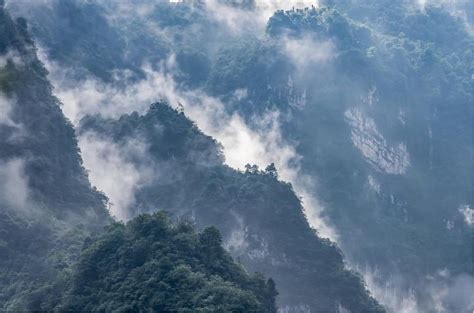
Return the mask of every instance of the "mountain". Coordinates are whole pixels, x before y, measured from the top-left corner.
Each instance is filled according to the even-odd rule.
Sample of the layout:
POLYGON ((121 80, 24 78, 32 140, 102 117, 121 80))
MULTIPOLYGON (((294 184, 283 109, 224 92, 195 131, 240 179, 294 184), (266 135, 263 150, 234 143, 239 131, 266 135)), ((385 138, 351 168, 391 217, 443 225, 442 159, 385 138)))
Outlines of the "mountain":
POLYGON ((58 273, 57 269, 68 265, 73 262, 73 256, 79 251, 78 244, 86 234, 101 228, 110 220, 105 205, 105 197, 91 186, 81 160, 73 127, 62 113, 59 102, 52 94, 52 88, 46 77, 47 73, 42 64, 37 58, 34 44, 27 32, 25 19, 13 21, 3 7, 3 2, 0 10, 0 107, 1 111, 0 126, 0 222, 1 235, 0 246, 0 308, 7 310, 25 310, 36 305, 30 295, 50 282, 58 273), (57 248, 67 253, 55 253, 57 248))
POLYGON ((46 77, 47 73, 42 64, 37 58, 35 45, 27 32, 25 20, 19 19, 14 22, 5 11, 2 4, 0 11, 0 107, 1 111, 0 126, 0 220, 1 237, 0 242, 0 308, 7 310, 25 310, 36 301, 28 297, 56 277, 57 269, 73 262, 72 258, 77 252, 77 242, 81 241, 84 235, 102 227, 110 220, 105 207, 105 197, 91 186, 81 160, 73 127, 62 113, 59 102, 52 94, 52 88, 46 77), (55 253, 60 248, 68 254, 55 253))
POLYGON ((137 113, 122 116, 118 119, 104 119, 98 116, 91 116, 83 119, 79 128, 80 136, 116 145, 129 162, 137 168, 146 168, 148 178, 135 192, 135 214, 154 211, 160 208, 166 209, 175 216, 189 216, 201 227, 214 225, 222 232, 224 247, 249 270, 260 272, 274 279, 280 294, 278 300, 279 306, 288 311, 307 310, 317 312, 336 311, 341 307, 357 312, 378 312, 383 310, 368 294, 361 279, 356 274, 345 269, 341 252, 333 243, 318 237, 317 233, 308 225, 299 200, 294 193, 290 184, 279 181, 277 171, 272 164, 263 171, 249 165, 245 172, 236 171, 225 165, 220 147, 214 139, 203 134, 183 113, 173 109, 165 103, 155 103, 144 116, 137 113), (144 150, 137 154, 136 144, 129 144, 139 140, 144 150))
POLYGON ((3 161, 20 160, 24 163, 24 173, 27 177, 32 199, 37 205, 49 207, 59 217, 64 219, 73 214, 100 219, 106 215, 104 204, 105 197, 91 187, 84 169, 72 125, 64 116, 61 110, 59 101, 52 95, 52 87, 46 77, 47 73, 43 66, 36 56, 36 49, 27 32, 25 19, 12 21, 2 7, 1 18, 2 33, 0 39, 0 52, 2 56, 2 64, 0 86, 2 94, 2 122, 2 148, 0 156, 3 161))
POLYGON ((86 241, 79 259, 67 278, 43 295, 46 310, 71 311, 178 311, 189 312, 197 310, 204 311, 249 312, 276 312, 275 304, 276 290, 272 280, 266 281, 259 275, 249 275, 241 266, 237 265, 221 245, 220 233, 213 227, 206 228, 200 233, 196 233, 192 224, 183 220, 175 224, 170 223, 165 213, 159 212, 152 215, 141 215, 127 224, 113 223, 102 233, 86 241))
POLYGON ((468 289, 472 291, 472 233, 473 179, 473 107, 472 52, 474 41, 461 20, 442 7, 427 6, 424 11, 410 11, 399 2, 332 1, 333 6, 314 9, 279 11, 268 21, 267 32, 271 39, 241 47, 226 49, 211 72, 210 93, 229 99, 236 88, 246 90, 248 97, 243 99, 236 110, 251 116, 276 107, 287 117, 282 128, 287 139, 297 143, 297 152, 303 157, 302 169, 318 180, 317 193, 340 237, 339 244, 347 256, 362 269, 368 267, 376 270, 383 286, 387 280, 409 298, 411 293, 415 294, 417 310, 451 312, 468 310, 474 304, 468 300, 452 300, 458 292, 457 281, 469 277, 468 289), (281 44, 293 50, 289 53, 309 59, 305 68, 288 59, 288 52, 281 53, 281 44), (444 284, 452 293, 444 297, 439 295, 437 284, 444 284), (313 48, 314 58, 305 52, 308 45, 313 48), (228 64, 239 64, 234 68, 229 68, 228 64), (245 73, 240 79, 235 73, 245 73), (247 54, 255 50, 253 58, 247 54))
MULTIPOLYGON (((252 2, 250 7, 228 6, 221 1, 152 4, 148 1, 126 2, 50 1, 48 6, 7 4, 16 15, 28 17, 31 32, 43 45, 49 59, 73 73, 73 78, 55 80, 62 88, 67 79, 66 93, 80 86, 87 91, 116 92, 115 102, 135 89, 136 103, 128 100, 126 108, 110 105, 120 112, 105 124, 114 124, 125 111, 127 120, 141 119, 152 99, 170 95, 169 80, 173 82, 171 100, 192 94, 204 95, 222 104, 222 112, 242 119, 247 127, 258 133, 269 112, 279 115, 279 138, 294 148, 299 169, 293 184, 309 177, 313 182, 306 192, 320 201, 325 221, 337 234, 337 242, 349 264, 363 274, 374 296, 391 311, 452 312, 472 311, 474 304, 470 296, 474 288, 473 257, 473 163, 473 69, 472 4, 468 1, 422 1, 324 0, 318 7, 298 8, 268 12, 259 8, 264 2, 252 2), (81 43, 72 48, 60 46, 64 39, 58 30, 67 26, 67 32, 81 43), (139 107, 138 115, 130 114, 139 107)), ((147 187, 156 183, 147 177, 144 167, 144 186, 138 186, 131 213, 148 212, 155 206, 185 212, 191 205, 182 200, 200 189, 189 188, 185 195, 157 195, 147 187)), ((124 157, 132 164, 153 164, 160 150, 141 156, 149 143, 142 145, 139 135, 133 142, 138 150, 124 157)), ((126 148, 115 130, 102 129, 99 122, 91 128, 101 134, 100 141, 126 148)), ((215 164, 221 163, 218 151, 203 144, 198 156, 215 164)), ((94 105, 94 110, 83 114, 99 113, 110 118, 110 112, 94 105)), ((164 166, 164 178, 181 166, 174 163, 171 167, 164 166)), ((197 222, 207 225, 209 217, 196 215, 197 222)), ((286 151, 276 151, 272 157, 276 160, 286 151)), ((262 172, 250 166, 247 175, 262 172)), ((248 151, 258 144, 251 138, 248 151)), ((85 130, 92 121, 87 118, 83 121, 85 130)), ((230 237, 225 229, 221 229, 225 239, 230 237)), ((178 156, 182 159, 183 151, 174 151, 178 156)), ((166 163, 175 157, 165 156, 166 163)))
POLYGON ((46 77, 47 72, 37 57, 34 43, 27 32, 25 19, 12 20, 1 4, 0 13, 0 250, 0 311, 23 311, 144 310, 191 311, 197 309, 205 311, 275 312, 276 289, 272 279, 267 281, 260 275, 250 275, 223 249, 219 232, 212 227, 196 233, 192 224, 185 221, 173 224, 161 213, 140 216, 126 224, 114 223, 106 208, 107 197, 91 186, 80 156, 76 135, 71 123, 63 115, 60 102, 52 95, 52 87, 46 77))

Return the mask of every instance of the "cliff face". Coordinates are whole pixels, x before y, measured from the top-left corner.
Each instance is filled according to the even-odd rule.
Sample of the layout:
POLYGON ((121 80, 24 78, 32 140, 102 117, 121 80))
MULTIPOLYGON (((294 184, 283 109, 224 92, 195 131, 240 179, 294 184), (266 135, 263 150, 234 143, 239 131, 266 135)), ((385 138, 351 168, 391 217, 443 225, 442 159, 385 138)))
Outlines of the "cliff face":
MULTIPOLYGON (((466 173, 473 173, 473 164, 469 159, 474 150, 472 138, 473 126, 468 120, 473 118, 473 81, 470 73, 473 43, 466 21, 443 6, 429 5, 419 11, 407 2, 327 1, 335 6, 275 13, 266 29, 274 40, 260 45, 260 55, 277 55, 279 45, 289 45, 302 56, 310 57, 303 48, 313 41, 314 51, 330 42, 326 61, 298 69, 298 63, 290 62, 290 68, 281 72, 275 72, 268 61, 241 63, 238 70, 243 73, 253 68, 265 69, 256 73, 270 87, 258 89, 242 80, 236 85, 223 92, 223 84, 219 85, 218 94, 230 94, 235 87, 247 90, 248 98, 242 101, 239 112, 264 112, 261 106, 249 106, 261 99, 272 99, 264 108, 278 108, 288 115, 283 127, 286 137, 298 142, 297 151, 302 156, 303 172, 318 179, 318 194, 339 234, 341 248, 354 263, 379 269, 382 285, 395 276, 399 290, 415 289, 413 304, 421 311, 434 311, 438 295, 423 288, 437 284, 454 285, 466 275, 472 278, 471 256, 467 252, 472 248, 472 224, 464 216, 466 206, 472 209, 472 183, 466 173), (288 101, 284 94, 300 95, 306 105, 294 105, 294 101, 288 101), (451 274, 443 278, 440 273, 447 268, 451 274)), ((446 296, 442 301, 445 310, 462 310, 459 303, 455 303, 446 296)), ((216 82, 226 82, 225 67, 217 67, 214 72, 216 82)), ((221 55, 223 65, 238 57, 228 51, 221 55)), ((277 62, 288 64, 275 56, 277 62)), ((245 51, 253 51, 250 45, 245 51)))

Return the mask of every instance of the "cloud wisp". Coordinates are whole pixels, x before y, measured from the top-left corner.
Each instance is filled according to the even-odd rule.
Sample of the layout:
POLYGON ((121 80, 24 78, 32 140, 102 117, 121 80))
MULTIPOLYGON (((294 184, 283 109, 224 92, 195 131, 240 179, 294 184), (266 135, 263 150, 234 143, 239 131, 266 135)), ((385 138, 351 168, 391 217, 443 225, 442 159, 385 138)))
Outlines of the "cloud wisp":
POLYGON ((441 313, 460 312, 468 312, 474 310, 474 302, 471 295, 474 293, 474 277, 465 273, 457 275, 451 275, 447 269, 440 270, 427 277, 421 281, 415 286, 408 286, 405 279, 401 275, 393 273, 388 278, 384 278, 384 275, 376 269, 364 268, 356 268, 357 271, 362 274, 368 288, 372 294, 389 312, 406 313, 431 312, 441 313))
POLYGON ((1 55, 0 56, 0 70, 5 67, 10 63, 14 64, 16 66, 20 66, 24 64, 22 59, 18 52, 14 50, 8 50, 5 54, 1 55))
POLYGON ((13 106, 12 100, 7 98, 1 94, 0 95, 0 125, 2 125, 10 127, 18 127, 18 124, 13 121, 11 117, 13 106))
POLYGON ((115 143, 108 139, 97 135, 90 131, 83 134, 79 137, 79 145, 81 149, 84 163, 89 172, 89 177, 91 181, 95 186, 106 194, 110 201, 109 205, 111 214, 119 220, 128 220, 134 217, 130 209, 135 203, 135 193, 138 188, 150 181, 152 173, 148 170, 152 166, 147 166, 148 162, 147 151, 147 144, 137 139, 130 139, 124 144, 115 143))
POLYGON ((0 159, 0 203, 13 210, 26 211, 31 206, 30 197, 30 193, 28 185, 28 178, 25 173, 25 160, 18 158, 3 161, 0 159))

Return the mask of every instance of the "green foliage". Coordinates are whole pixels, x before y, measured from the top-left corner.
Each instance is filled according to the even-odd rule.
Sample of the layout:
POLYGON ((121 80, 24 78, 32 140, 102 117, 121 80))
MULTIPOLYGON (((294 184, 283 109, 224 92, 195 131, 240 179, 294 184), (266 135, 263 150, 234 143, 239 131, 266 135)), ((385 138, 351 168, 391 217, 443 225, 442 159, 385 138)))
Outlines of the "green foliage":
POLYGON ((106 221, 107 215, 104 204, 106 199, 102 194, 93 190, 89 182, 80 157, 74 130, 71 124, 64 116, 60 108, 59 102, 52 94, 52 87, 46 77, 47 72, 36 56, 36 49, 25 28, 24 22, 21 18, 16 24, 4 10, 0 7, 0 56, 7 58, 7 65, 0 69, 0 91, 2 96, 12 103, 11 118, 21 129, 18 140, 10 140, 10 136, 0 135, 0 159, 5 160, 17 158, 28 160, 25 167, 25 173, 28 179, 33 199, 38 203, 55 211, 58 216, 64 218, 69 214, 77 214, 83 217, 87 215, 95 216, 96 221, 106 221), (8 60, 8 54, 13 56, 8 60))
POLYGON ((182 221, 174 225, 170 223, 164 213, 159 212, 151 215, 141 215, 126 224, 117 223, 110 225, 104 233, 88 241, 68 281, 68 286, 55 309, 62 311, 115 311, 196 312, 275 312, 275 287, 272 281, 265 282, 261 276, 247 274, 229 255, 222 247, 220 233, 214 228, 208 228, 197 234, 190 222, 182 221))

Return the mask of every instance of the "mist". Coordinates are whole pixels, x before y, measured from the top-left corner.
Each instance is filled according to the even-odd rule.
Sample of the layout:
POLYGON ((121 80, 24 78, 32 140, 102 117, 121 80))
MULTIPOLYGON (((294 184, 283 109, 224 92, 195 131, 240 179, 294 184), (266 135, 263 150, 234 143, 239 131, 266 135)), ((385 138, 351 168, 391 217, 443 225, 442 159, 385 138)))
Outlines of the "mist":
POLYGON ((18 158, 7 160, 0 160, 0 202, 8 209, 25 212, 31 209, 30 198, 30 191, 28 185, 28 178, 25 173, 25 160, 18 158))
POLYGON ((16 127, 17 125, 12 119, 11 117, 13 101, 9 99, 2 95, 0 95, 0 125, 8 126, 12 127, 16 127))
MULTIPOLYGON (((299 152, 299 142, 290 138, 283 130, 292 117, 285 111, 275 107, 248 116, 232 108, 251 97, 251 90, 239 87, 224 96, 211 94, 205 86, 183 82, 183 70, 177 60, 181 47, 174 42, 176 29, 161 26, 152 19, 153 5, 144 4, 132 7, 127 1, 108 5, 107 17, 111 24, 118 25, 126 19, 137 19, 159 38, 170 45, 160 60, 143 58, 137 69, 141 76, 127 69, 114 69, 111 82, 104 80, 82 69, 70 67, 52 60, 46 47, 40 49, 41 60, 45 63, 54 87, 54 94, 61 100, 64 113, 77 128, 84 117, 95 115, 115 119, 135 111, 143 115, 152 103, 164 99, 173 107, 183 111, 204 132, 222 143, 226 164, 235 169, 243 170, 246 164, 256 164, 262 169, 271 163, 275 163, 281 180, 291 183, 297 195, 301 198, 308 221, 324 237, 340 243, 338 231, 326 215, 326 205, 318 196, 318 175, 307 171, 302 165, 304 158, 299 152)), ((202 48, 211 63, 215 62, 215 56, 222 47, 219 43, 222 39, 235 40, 249 33, 267 43, 272 40, 273 47, 286 58, 293 67, 286 86, 297 100, 289 103, 295 111, 305 112, 304 107, 313 105, 308 99, 318 93, 318 87, 310 79, 320 82, 329 81, 340 74, 333 66, 338 61, 341 52, 336 41, 309 35, 295 36, 288 34, 270 40, 265 32, 268 19, 276 9, 290 9, 313 5, 318 8, 318 2, 284 2, 262 1, 252 10, 236 6, 228 6, 219 1, 210 1, 205 3, 205 14, 217 30, 215 34, 203 37, 200 25, 193 25, 182 36, 187 40, 194 36, 204 42, 202 48)), ((388 120, 391 113, 382 109, 390 104, 377 100, 377 95, 382 93, 376 84, 367 86, 357 81, 351 81, 341 89, 341 102, 333 105, 344 107, 341 117, 347 127, 351 143, 361 160, 369 164, 368 170, 363 175, 378 198, 391 203, 395 213, 398 205, 394 190, 387 187, 389 179, 402 180, 409 175, 420 175, 410 171, 418 165, 412 153, 415 147, 393 132, 396 126, 404 135, 408 130, 412 112, 396 111, 399 124, 388 120)), ((158 174, 152 170, 157 165, 150 163, 145 154, 146 146, 138 137, 128 145, 119 145, 92 133, 79 133, 79 143, 84 161, 92 183, 109 197, 112 213, 118 220, 129 220, 133 215, 129 210, 135 205, 135 192, 150 181, 149 173, 158 174), (138 158, 143 166, 138 168, 131 158, 138 158)), ((447 292, 448 289, 458 290, 458 285, 471 290, 470 275, 461 275, 444 280, 435 270, 432 283, 424 285, 430 290, 430 303, 420 303, 415 287, 408 288, 395 273, 390 277, 378 274, 375 268, 360 270, 372 294, 391 311, 409 313, 429 307, 438 312, 449 312, 456 293, 460 294, 459 303, 469 304, 462 292, 447 292)), ((469 24, 463 1, 427 1, 414 1, 417 10, 425 10, 431 6, 440 6, 469 24)), ((364 53, 377 55, 373 59, 384 57, 377 50, 387 45, 388 37, 375 25, 363 25, 366 29, 375 30, 371 49, 360 48, 364 53)), ((462 204, 456 212, 469 227, 473 222, 471 206, 462 204)), ((359 268, 352 261, 348 261, 350 267, 359 268)), ((406 99, 400 99, 402 109, 406 99)), ((405 212, 405 219, 411 217, 405 212)))
MULTIPOLYGON (((161 64, 161 71, 155 71, 146 65, 142 69, 146 74, 146 78, 130 84, 124 89, 93 78, 77 81, 67 79, 67 72, 73 69, 65 69, 50 61, 44 53, 40 54, 50 74, 50 78, 55 88, 54 92, 63 104, 62 111, 76 126, 82 118, 88 115, 99 115, 105 118, 117 118, 126 113, 138 112, 142 114, 146 111, 151 103, 164 99, 176 108, 183 107, 185 112, 203 132, 213 137, 222 144, 225 156, 226 164, 236 169, 243 170, 245 165, 249 163, 263 168, 274 162, 278 170, 280 179, 292 183, 293 187, 302 200, 310 224, 324 237, 336 240, 338 235, 322 216, 323 208, 311 190, 314 183, 312 178, 301 173, 299 162, 301 158, 296 152, 292 144, 285 141, 280 130, 280 117, 278 111, 271 111, 262 116, 255 116, 250 126, 238 113, 229 113, 220 99, 209 96, 202 90, 182 90, 173 77, 176 65, 174 54, 161 64)), ((116 209, 112 209, 116 217, 123 218, 128 216, 123 210, 133 204, 133 191, 141 176, 134 167, 119 159, 109 160, 108 155, 120 155, 127 154, 122 146, 119 150, 108 142, 84 134, 78 137, 86 168, 90 171, 89 175, 92 183, 107 194, 116 209), (114 185, 118 177, 130 177, 125 181, 114 185), (111 153, 112 151, 123 152, 118 154, 111 153)), ((235 91, 243 97, 242 91, 235 91)))
POLYGON ((94 132, 86 132, 79 137, 79 145, 81 149, 84 163, 89 172, 89 177, 91 181, 97 188, 105 193, 109 199, 109 209, 113 217, 119 220, 126 221, 132 218, 133 214, 129 211, 135 204, 135 191, 141 186, 148 182, 153 172, 151 166, 147 166, 146 144, 139 139, 129 140, 125 145, 120 145, 113 143, 110 139, 97 136, 94 132))

